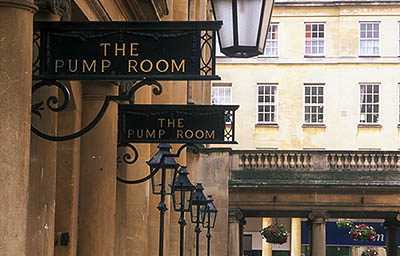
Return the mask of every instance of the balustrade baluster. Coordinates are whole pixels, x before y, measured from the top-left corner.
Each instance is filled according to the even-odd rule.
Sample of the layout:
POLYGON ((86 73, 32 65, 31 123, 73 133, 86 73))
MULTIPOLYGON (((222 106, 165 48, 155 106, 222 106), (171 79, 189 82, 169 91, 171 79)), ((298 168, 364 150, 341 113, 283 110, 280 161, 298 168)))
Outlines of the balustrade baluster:
POLYGON ((350 169, 349 155, 347 154, 343 154, 343 169, 350 169))
POLYGON ((302 157, 303 157, 302 153, 297 153, 297 158, 296 167, 299 169, 303 169, 304 167, 302 161, 302 157))
POLYGON ((342 154, 337 154, 337 164, 336 162, 337 169, 342 170, 343 166, 342 158, 342 154))
POLYGON ((383 154, 383 169, 386 170, 390 169, 389 156, 389 154, 383 154))
POLYGON ((259 169, 259 157, 257 153, 253 155, 255 156, 253 157, 254 161, 254 168, 259 169))
POLYGON ((284 168, 288 168, 289 164, 288 160, 289 154, 285 153, 283 155, 284 158, 283 165, 284 168))
POLYGON ((284 158, 283 154, 279 154, 278 152, 277 157, 277 169, 279 169, 283 168, 283 160, 284 162, 283 158, 284 158))
POLYGON ((371 158, 370 165, 370 170, 376 171, 377 167, 375 156, 375 154, 370 154, 371 158))
POLYGON ((350 158, 350 169, 355 169, 356 167, 356 156, 357 158, 356 154, 352 153, 349 154, 350 158))
POLYGON ((357 159, 358 157, 357 162, 357 169, 363 169, 364 165, 363 161, 366 159, 364 158, 363 154, 357 154, 357 159))
POLYGON ((290 159, 289 166, 291 169, 295 168, 295 155, 294 153, 290 153, 289 156, 290 159))

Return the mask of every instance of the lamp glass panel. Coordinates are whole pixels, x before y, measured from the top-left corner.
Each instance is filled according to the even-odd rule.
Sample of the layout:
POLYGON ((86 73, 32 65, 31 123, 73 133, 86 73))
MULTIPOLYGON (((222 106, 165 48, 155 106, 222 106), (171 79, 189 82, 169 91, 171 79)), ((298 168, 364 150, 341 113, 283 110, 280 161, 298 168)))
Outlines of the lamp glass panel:
POLYGON ((271 17, 272 13, 273 6, 274 0, 265 0, 265 6, 262 15, 263 18, 262 21, 260 33, 260 38, 259 43, 257 47, 260 52, 264 52, 265 45, 267 37, 267 34, 271 17))
POLYGON ((189 190, 185 190, 184 193, 184 199, 183 197, 184 203, 184 210, 187 211, 189 210, 190 205, 191 191, 189 190))
POLYGON ((215 20, 222 20, 223 24, 220 30, 219 31, 219 41, 222 49, 225 48, 233 46, 234 44, 233 35, 234 37, 233 28, 233 19, 232 4, 232 0, 213 0, 214 11, 215 15, 215 20))
POLYGON ((210 224, 209 222, 210 228, 214 228, 216 219, 216 216, 217 212, 212 212, 208 213, 210 214, 210 224))
POLYGON ((196 223, 199 216, 197 215, 198 213, 197 209, 199 208, 197 207, 202 207, 196 204, 192 204, 191 215, 191 219, 192 223, 196 223))
POLYGON ((176 211, 180 211, 181 209, 181 205, 182 199, 184 196, 184 191, 180 190, 175 190, 174 193, 174 208, 176 211))
POLYGON ((238 41, 240 46, 256 46, 260 19, 261 16, 262 0, 237 0, 238 24, 238 41))
POLYGON ((176 169, 172 168, 166 168, 166 178, 165 183, 166 181, 165 190, 166 194, 171 194, 172 192, 172 185, 170 184, 174 184, 176 173, 176 169))
POLYGON ((156 194, 160 194, 161 192, 162 175, 162 171, 161 169, 152 177, 153 189, 153 193, 156 194))

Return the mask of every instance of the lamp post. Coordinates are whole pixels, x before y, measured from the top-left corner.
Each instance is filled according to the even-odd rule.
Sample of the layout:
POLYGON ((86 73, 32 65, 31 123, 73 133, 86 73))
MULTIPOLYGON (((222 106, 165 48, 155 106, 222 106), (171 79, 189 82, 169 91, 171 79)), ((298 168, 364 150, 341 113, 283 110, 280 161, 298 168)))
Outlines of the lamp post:
POLYGON ((164 213, 168 210, 165 203, 165 195, 171 195, 171 193, 179 164, 175 161, 174 157, 167 155, 171 155, 170 150, 172 148, 170 144, 164 143, 158 145, 159 150, 147 163, 150 167, 150 173, 157 172, 151 177, 152 183, 152 190, 153 194, 160 194, 161 196, 160 202, 157 207, 160 212, 160 219, 159 242, 159 256, 163 255, 164 229, 164 213), (169 186, 166 186, 166 182, 168 182, 169 186), (161 167, 161 173, 159 170, 161 167))
POLYGON ((256 56, 262 54, 264 51, 268 29, 273 7, 274 0, 211 0, 215 20, 223 20, 223 25, 218 33, 221 52, 230 57, 240 57, 244 58, 256 56))
POLYGON ((192 204, 191 197, 192 199, 192 193, 194 192, 195 188, 188 176, 189 172, 185 166, 182 166, 178 172, 178 176, 176 177, 175 182, 173 188, 172 196, 173 200, 174 210, 180 212, 180 217, 178 222, 180 226, 180 256, 184 256, 184 228, 186 224, 185 217, 185 212, 189 212, 191 208, 192 204))
POLYGON ((217 214, 218 211, 213 202, 213 199, 211 195, 207 195, 207 200, 208 202, 203 211, 200 212, 205 215, 203 224, 203 228, 207 228, 207 256, 210 256, 210 242, 212 235, 211 237, 210 229, 215 227, 216 218, 217 214))
POLYGON ((195 230, 196 234, 196 256, 199 256, 199 235, 201 231, 200 227, 200 223, 203 223, 204 221, 205 214, 201 214, 201 209, 205 207, 207 204, 207 199, 204 194, 203 191, 204 189, 201 183, 197 183, 195 192, 193 193, 191 201, 192 201, 191 216, 191 221, 196 224, 195 230))

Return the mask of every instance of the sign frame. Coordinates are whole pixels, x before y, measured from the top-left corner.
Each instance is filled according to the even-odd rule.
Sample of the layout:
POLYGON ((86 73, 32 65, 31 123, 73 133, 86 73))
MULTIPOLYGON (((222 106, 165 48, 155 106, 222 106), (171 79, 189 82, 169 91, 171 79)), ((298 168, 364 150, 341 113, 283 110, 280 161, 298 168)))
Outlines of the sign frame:
POLYGON ((238 144, 235 140, 235 111, 240 107, 237 105, 170 105, 138 104, 134 105, 126 104, 119 104, 118 109, 118 143, 185 143, 208 144, 238 144), (129 138, 130 134, 136 138, 129 138), (140 132, 142 135, 135 135, 140 132))
MULTIPOLYGON (((38 54, 33 63, 33 80, 100 80, 104 81, 127 80, 142 80, 146 79, 159 80, 220 80, 215 71, 215 65, 216 33, 222 25, 222 21, 160 21, 148 22, 144 21, 126 22, 34 22, 34 44, 37 48, 38 54), (108 49, 121 47, 115 51, 114 62, 107 59, 100 64, 100 54, 104 51, 104 57, 106 53, 106 45, 98 46, 102 36, 107 44, 109 39, 112 43, 108 49), (169 62, 168 56, 174 56, 175 53, 187 58, 185 63, 179 62, 175 63, 175 71, 183 65, 187 67, 185 72, 168 72, 167 64, 171 68, 174 63, 169 62), (157 60, 148 58, 145 54, 152 53, 151 49, 156 50, 161 54, 167 54, 167 60, 159 63, 160 66, 156 69, 157 60), (68 58, 70 52, 72 56, 82 56, 82 63, 85 57, 89 57, 86 64, 79 63, 79 69, 72 68, 76 59, 57 59, 59 57, 68 58), (127 68, 126 63, 128 52, 133 60, 127 68), (130 45, 135 38, 141 41, 141 45, 130 45), (64 73, 60 73, 59 68, 69 66, 69 70, 64 73), (121 65, 116 66, 119 61, 125 61, 124 72, 121 65), (93 60, 97 60, 97 70, 92 67, 93 60), (163 42, 168 42, 163 49, 159 49, 163 42), (122 46, 127 48, 131 46, 130 50, 121 51, 122 46), (66 49, 71 49, 69 53, 62 52, 66 49), (76 47, 69 46, 72 42, 76 47), (139 49, 143 45, 143 52, 139 49), (93 48, 97 46, 95 54, 93 48), (112 70, 107 69, 110 64, 112 70), (60 38, 66 39, 64 43, 60 38), (56 65, 55 60, 60 60, 56 65), (143 59, 145 59, 142 70, 143 59), (90 73, 84 74, 86 70, 90 73)), ((164 60, 160 54, 159 60, 164 60)))

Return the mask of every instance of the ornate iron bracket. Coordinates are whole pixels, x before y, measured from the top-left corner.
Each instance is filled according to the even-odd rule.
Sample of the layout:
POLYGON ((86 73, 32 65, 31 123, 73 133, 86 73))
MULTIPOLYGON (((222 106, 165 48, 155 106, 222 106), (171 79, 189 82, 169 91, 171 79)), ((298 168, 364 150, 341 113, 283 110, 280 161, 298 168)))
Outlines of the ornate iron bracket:
MULTIPOLYGON (((162 92, 162 87, 160 83, 153 80, 149 80, 145 79, 136 83, 133 86, 126 95, 107 95, 102 106, 100 110, 94 119, 85 127, 81 130, 72 134, 61 136, 54 136, 46 134, 40 131, 31 124, 31 128, 34 133, 39 136, 47 140, 54 141, 65 141, 73 139, 80 137, 85 134, 91 130, 97 125, 104 115, 108 108, 110 101, 129 101, 130 104, 134 104, 136 91, 144 86, 156 86, 153 89, 153 95, 160 95, 162 92)), ((51 111, 55 112, 59 112, 65 110, 69 103, 71 98, 71 93, 68 87, 58 81, 52 80, 45 80, 34 84, 32 91, 32 95, 39 89, 45 86, 55 86, 62 92, 63 96, 63 103, 59 106, 60 99, 56 96, 50 96, 47 100, 47 106, 51 111)), ((31 112, 37 116, 41 117, 40 111, 44 110, 43 101, 38 103, 32 104, 32 108, 31 112)))
MULTIPOLYGON (((164 159, 168 157, 180 157, 181 152, 186 148, 190 148, 191 149, 193 153, 198 153, 200 149, 197 145, 191 143, 187 143, 183 145, 179 147, 179 148, 175 154, 166 154, 162 155, 160 162, 160 164, 151 172, 145 177, 135 180, 128 180, 117 176, 117 180, 120 182, 127 184, 137 184, 146 181, 154 176, 159 170, 164 162, 164 159)), ((119 155, 118 163, 122 161, 127 164, 132 164, 136 162, 138 158, 138 152, 134 145, 133 145, 129 143, 121 143, 117 146, 120 147, 127 147, 131 150, 133 151, 134 155, 133 157, 130 153, 127 153, 123 154, 122 159, 119 155)))

